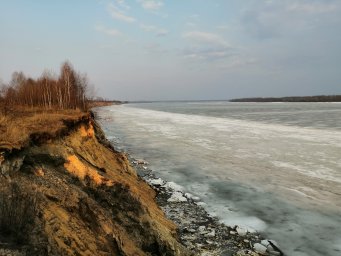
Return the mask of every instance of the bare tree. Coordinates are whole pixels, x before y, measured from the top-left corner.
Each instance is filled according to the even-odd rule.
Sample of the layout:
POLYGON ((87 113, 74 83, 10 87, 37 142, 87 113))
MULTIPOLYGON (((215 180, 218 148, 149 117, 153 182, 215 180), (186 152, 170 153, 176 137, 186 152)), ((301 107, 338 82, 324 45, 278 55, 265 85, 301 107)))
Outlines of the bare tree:
POLYGON ((50 71, 44 71, 40 78, 36 80, 27 77, 21 72, 14 72, 9 86, 3 88, 1 96, 5 105, 11 106, 15 104, 33 107, 41 107, 47 109, 55 108, 64 109, 74 109, 78 108, 83 110, 87 110, 87 98, 86 96, 88 88, 88 80, 86 74, 77 73, 69 62, 64 62, 61 67, 61 73, 57 79, 50 71))

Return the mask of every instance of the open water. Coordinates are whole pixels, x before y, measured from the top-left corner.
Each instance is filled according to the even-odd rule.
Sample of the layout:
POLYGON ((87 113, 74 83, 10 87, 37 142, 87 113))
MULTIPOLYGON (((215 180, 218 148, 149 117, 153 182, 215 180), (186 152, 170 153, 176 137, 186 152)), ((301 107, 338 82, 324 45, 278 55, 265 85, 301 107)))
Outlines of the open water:
POLYGON ((289 256, 336 256, 341 255, 341 104, 335 103, 240 103, 218 102, 166 102, 162 103, 143 103, 104 107, 96 110, 100 122, 106 134, 120 150, 126 151, 136 158, 142 158, 148 161, 152 170, 161 178, 178 183, 188 192, 202 199, 208 212, 220 218, 222 222, 232 226, 238 225, 259 231, 266 237, 277 241, 281 249, 289 256))

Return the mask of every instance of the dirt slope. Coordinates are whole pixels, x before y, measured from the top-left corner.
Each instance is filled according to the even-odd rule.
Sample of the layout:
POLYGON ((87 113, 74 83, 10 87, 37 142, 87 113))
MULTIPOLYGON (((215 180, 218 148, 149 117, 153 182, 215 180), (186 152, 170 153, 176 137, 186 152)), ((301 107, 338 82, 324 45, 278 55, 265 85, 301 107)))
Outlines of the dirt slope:
POLYGON ((52 139, 45 134, 37 134, 31 138, 30 146, 3 156, 0 160, 0 185, 1 189, 0 210, 0 247, 10 255, 188 255, 185 250, 176 240, 176 227, 173 223, 166 219, 163 213, 154 201, 155 193, 145 182, 138 178, 135 172, 130 166, 125 155, 115 151, 106 141, 102 132, 90 116, 68 127, 68 132, 64 131, 62 136, 52 139), (21 209, 15 209, 20 205, 21 209))

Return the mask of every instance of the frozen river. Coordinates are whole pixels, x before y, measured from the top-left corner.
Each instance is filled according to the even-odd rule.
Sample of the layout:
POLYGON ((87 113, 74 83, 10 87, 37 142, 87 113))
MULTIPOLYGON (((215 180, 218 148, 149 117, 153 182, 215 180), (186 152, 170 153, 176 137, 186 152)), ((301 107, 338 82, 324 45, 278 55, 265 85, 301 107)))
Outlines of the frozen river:
POLYGON ((206 209, 212 214, 218 216, 225 224, 246 226, 260 231, 266 237, 276 240, 287 255, 298 256, 315 256, 319 255, 332 256, 341 255, 341 104, 333 103, 285 103, 279 104, 261 103, 191 102, 159 103, 132 104, 106 107, 95 110, 100 122, 108 138, 112 139, 117 147, 135 157, 145 159, 150 163, 150 167, 160 178, 180 184, 189 192, 201 198, 206 204, 206 209))

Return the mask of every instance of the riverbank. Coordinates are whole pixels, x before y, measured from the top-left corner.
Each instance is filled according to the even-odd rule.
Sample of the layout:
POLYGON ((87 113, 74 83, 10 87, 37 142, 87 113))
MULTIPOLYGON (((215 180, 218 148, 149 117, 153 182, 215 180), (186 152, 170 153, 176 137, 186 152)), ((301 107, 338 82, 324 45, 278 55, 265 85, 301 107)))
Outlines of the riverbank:
MULTIPOLYGON (((0 182, 1 188, 0 227, 0 249, 8 255, 190 255, 189 251, 178 241, 175 224, 168 220, 155 201, 155 192, 151 187, 137 176, 135 171, 130 165, 125 155, 115 150, 107 140, 90 113, 81 113, 70 118, 59 117, 54 119, 62 124, 57 128, 49 126, 47 122, 42 130, 32 123, 26 127, 24 139, 17 143, 9 143, 1 141, 0 182)), ((14 126, 9 119, 1 125, 6 128, 14 126)), ((41 120, 35 114, 34 119, 41 120)))
POLYGON ((163 180, 155 175, 155 174, 148 166, 148 162, 142 159, 127 158, 137 171, 138 175, 146 181, 156 192, 156 201, 166 215, 168 219, 176 223, 181 243, 187 247, 195 255, 215 256, 230 255, 242 256, 247 255, 267 255, 271 256, 284 255, 275 241, 266 239, 255 230, 244 227, 235 226, 231 227, 223 224, 218 218, 209 214, 204 208, 205 203, 200 200, 200 198, 184 192, 184 188, 173 182, 163 180))
POLYGON ((12 115, 0 125, 7 130, 20 124, 24 135, 21 140, 15 141, 16 136, 1 139, 0 182, 1 186, 0 233, 0 249, 8 255, 197 255, 281 255, 272 241, 264 240, 257 234, 240 227, 228 227, 219 223, 218 219, 208 215, 199 199, 184 193, 178 185, 158 179, 144 162, 134 160, 130 161, 125 154, 116 151, 107 139, 91 113, 62 111, 48 113, 36 111, 25 111, 19 116, 12 115), (48 123, 54 124, 53 129, 48 123))

